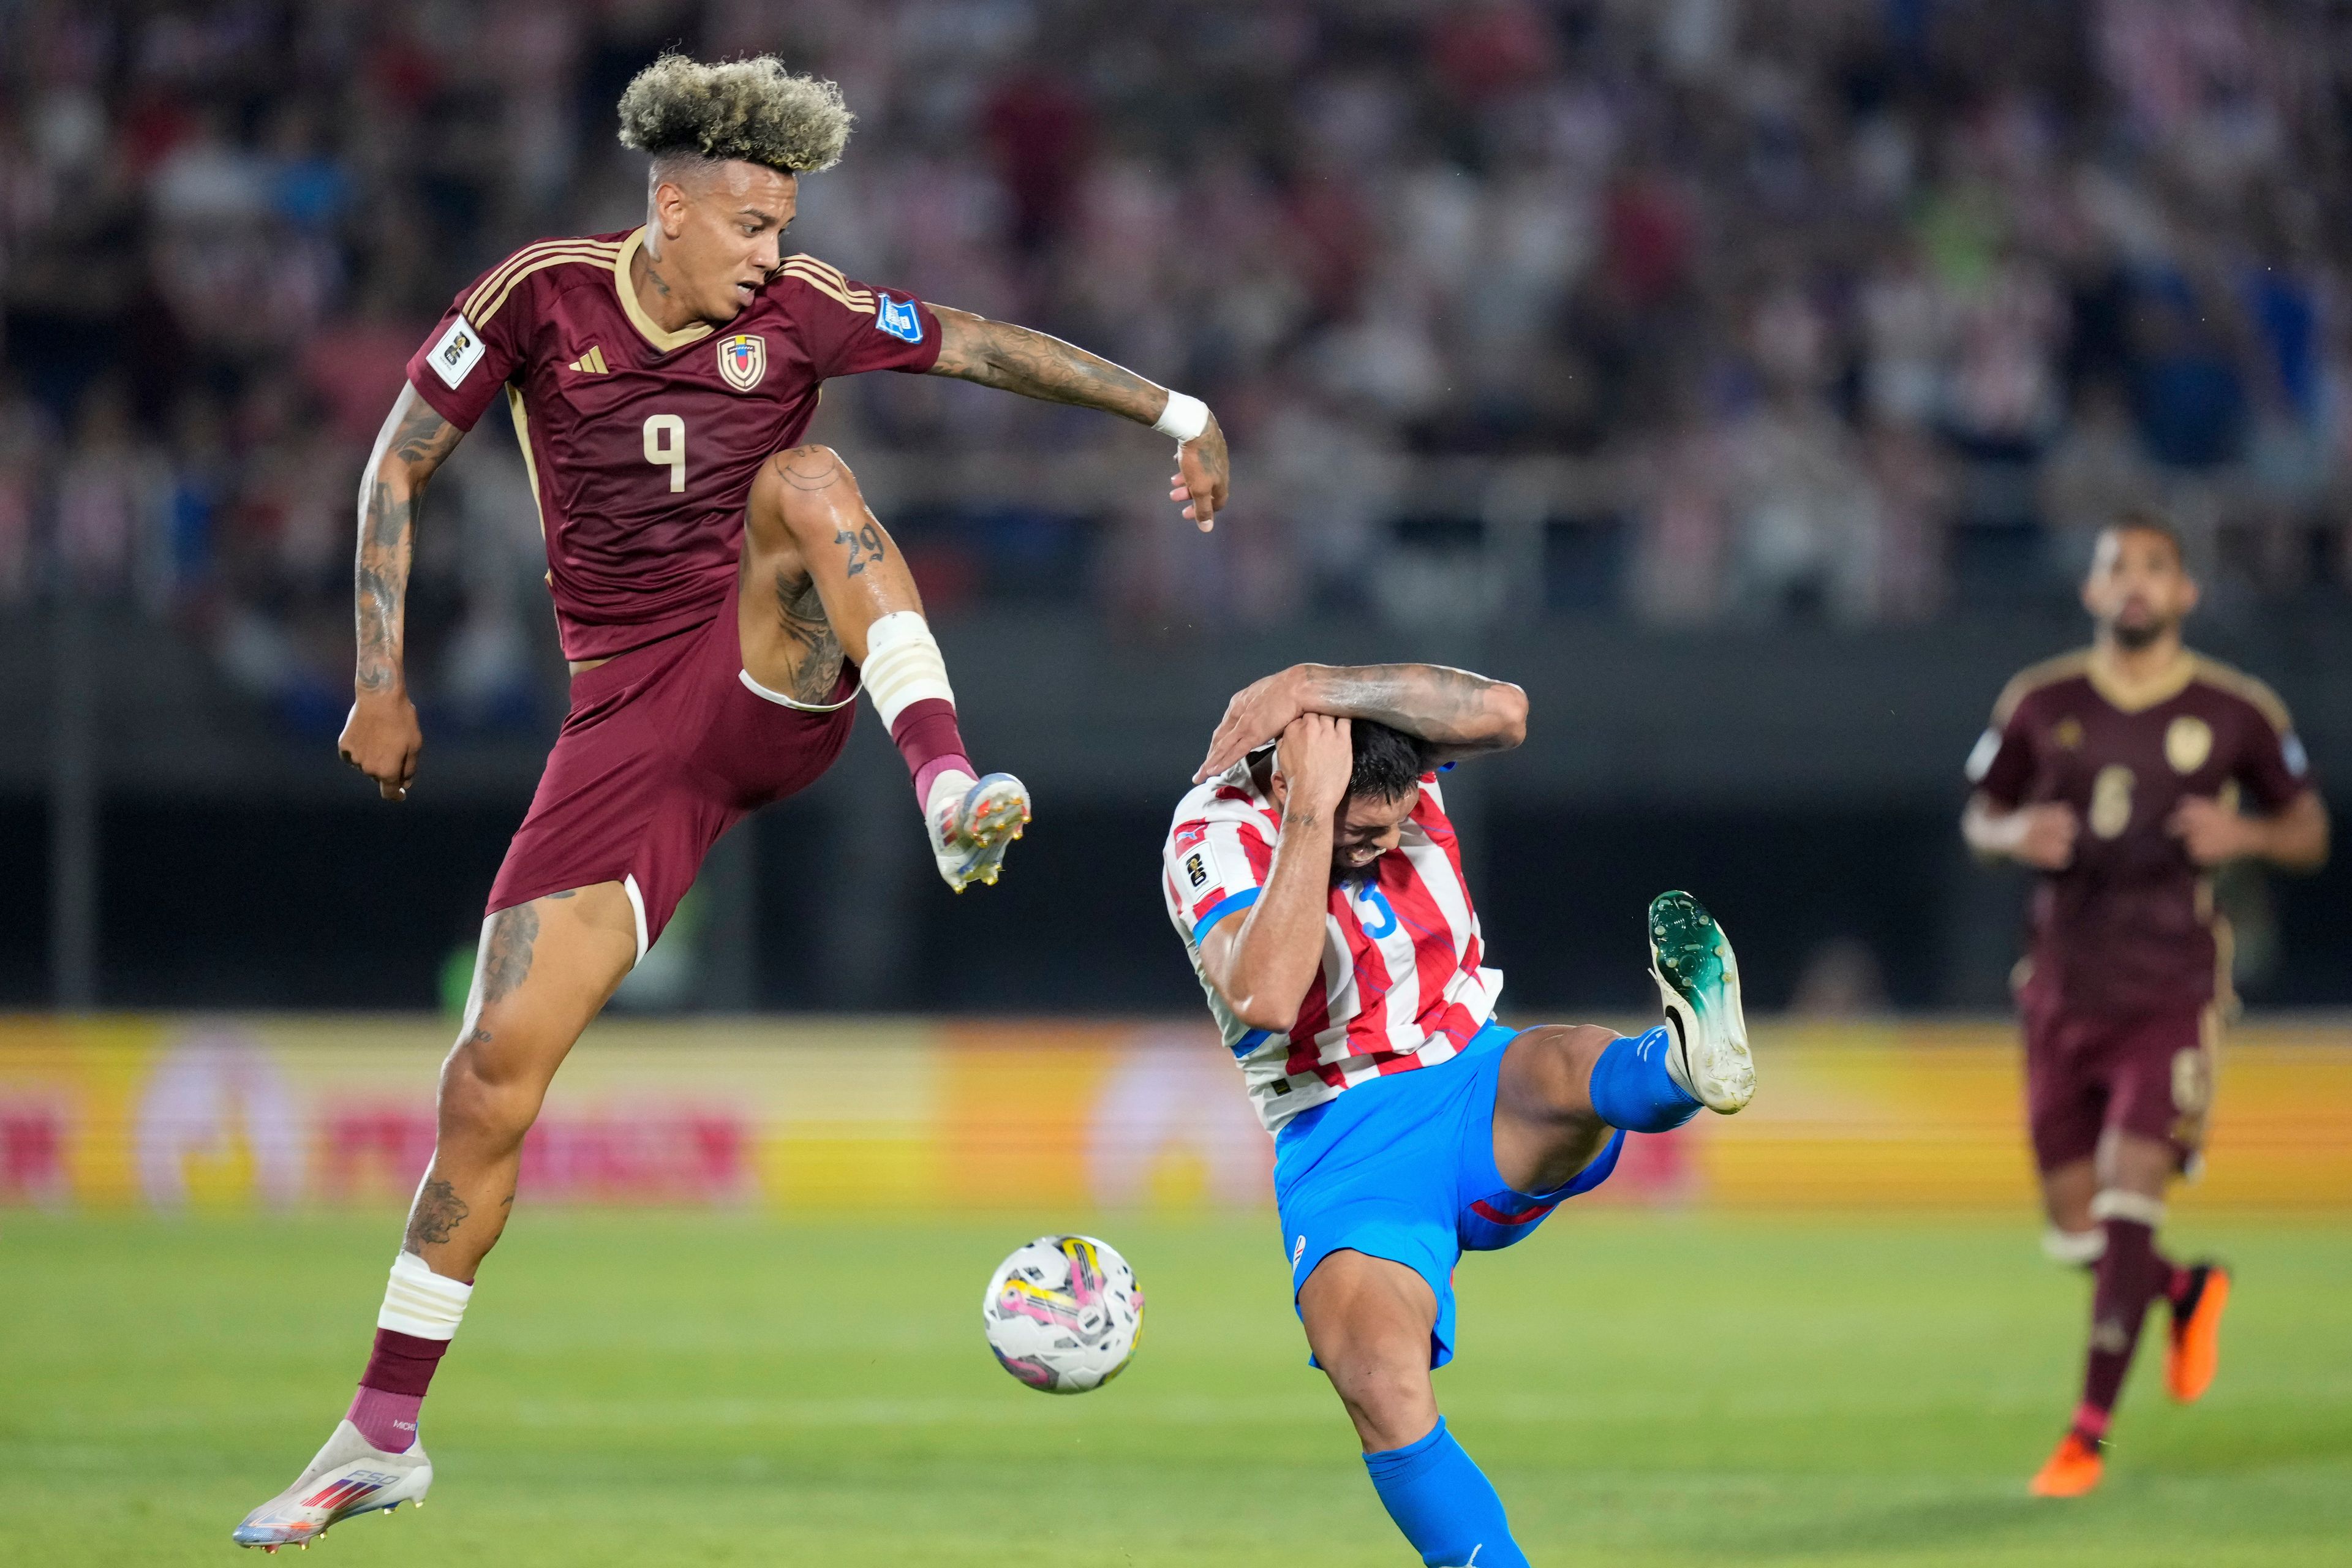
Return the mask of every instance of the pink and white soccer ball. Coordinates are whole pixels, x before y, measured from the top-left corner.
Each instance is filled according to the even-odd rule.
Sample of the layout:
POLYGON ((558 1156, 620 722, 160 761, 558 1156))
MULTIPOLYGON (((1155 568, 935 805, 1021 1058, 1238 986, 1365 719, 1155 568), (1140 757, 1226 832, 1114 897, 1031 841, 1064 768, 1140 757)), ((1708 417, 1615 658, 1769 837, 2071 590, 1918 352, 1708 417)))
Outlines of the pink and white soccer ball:
POLYGON ((1063 1395, 1091 1391, 1116 1376, 1127 1365, 1139 1339, 1145 1301, 1131 1268, 1115 1249, 1095 1237, 1049 1234, 1013 1250, 991 1278, 983 1302, 983 1325, 990 1347, 1008 1373, 1034 1389, 1063 1395))

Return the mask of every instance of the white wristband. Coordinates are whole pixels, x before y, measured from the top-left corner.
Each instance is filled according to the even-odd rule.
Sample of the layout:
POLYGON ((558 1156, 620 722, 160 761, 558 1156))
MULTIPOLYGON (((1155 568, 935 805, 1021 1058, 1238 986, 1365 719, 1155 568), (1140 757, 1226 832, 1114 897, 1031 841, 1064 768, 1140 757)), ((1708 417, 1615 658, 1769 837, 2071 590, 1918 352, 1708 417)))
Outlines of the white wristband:
POLYGON ((1207 426, 1209 413, 1207 406, 1202 400, 1183 394, 1171 391, 1164 410, 1152 427, 1159 433, 1174 438, 1181 444, 1193 440, 1202 435, 1207 426))

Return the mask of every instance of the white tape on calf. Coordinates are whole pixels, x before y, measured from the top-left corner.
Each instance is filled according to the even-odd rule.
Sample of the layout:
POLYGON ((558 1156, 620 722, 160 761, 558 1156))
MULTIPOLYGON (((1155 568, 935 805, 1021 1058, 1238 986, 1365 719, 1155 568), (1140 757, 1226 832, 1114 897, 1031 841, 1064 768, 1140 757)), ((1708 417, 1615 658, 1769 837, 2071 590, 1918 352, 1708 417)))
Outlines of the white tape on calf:
POLYGON ((2094 1218, 2103 1220, 2116 1218, 2137 1222, 2152 1228, 2161 1226, 2166 1217, 2166 1205, 2159 1198, 2119 1189, 2105 1189, 2096 1194, 2092 1200, 2089 1212, 2094 1218))
POLYGON ((474 1287, 434 1273, 419 1256, 403 1250, 392 1265, 385 1299, 379 1315, 379 1327, 425 1339, 446 1341, 454 1337, 474 1287))
POLYGON ((863 682, 887 729, 906 709, 920 700, 937 699, 954 703, 942 657, 922 615, 912 611, 899 611, 878 617, 868 629, 866 657, 862 667, 863 682))
POLYGON ((2068 1266, 2086 1266, 2097 1262, 2105 1254, 2107 1244, 2105 1233, 2101 1229, 2072 1232, 2053 1226, 2045 1230, 2042 1244, 2042 1252, 2051 1261, 2068 1266))

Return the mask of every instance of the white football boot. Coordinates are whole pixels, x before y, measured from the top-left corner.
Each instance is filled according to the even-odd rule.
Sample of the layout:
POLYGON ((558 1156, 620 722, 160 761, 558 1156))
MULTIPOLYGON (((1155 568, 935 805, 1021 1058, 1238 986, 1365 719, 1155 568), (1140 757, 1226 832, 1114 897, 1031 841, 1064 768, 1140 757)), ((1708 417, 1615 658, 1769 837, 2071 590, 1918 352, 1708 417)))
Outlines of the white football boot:
POLYGON ((375 1448, 348 1418, 339 1423, 333 1434, 291 1487, 250 1512, 232 1534, 239 1546, 259 1546, 271 1554, 288 1543, 305 1546, 343 1520, 369 1512, 391 1510, 406 1502, 421 1506, 433 1479, 433 1467, 420 1443, 397 1455, 375 1448))
POLYGON ((1675 890, 1659 896, 1650 905, 1648 925, 1653 970, 1676 1043, 1666 1058, 1667 1070, 1677 1085, 1719 1114, 1735 1113, 1748 1103, 1755 1090, 1755 1069, 1745 1026, 1737 961, 1722 929, 1690 893, 1675 890))
POLYGON ((959 893, 975 880, 991 886, 997 881, 1009 844, 1020 837, 1033 813, 1025 786, 1011 774, 994 772, 973 782, 968 774, 948 770, 933 779, 925 815, 929 837, 940 873, 951 889, 959 893))

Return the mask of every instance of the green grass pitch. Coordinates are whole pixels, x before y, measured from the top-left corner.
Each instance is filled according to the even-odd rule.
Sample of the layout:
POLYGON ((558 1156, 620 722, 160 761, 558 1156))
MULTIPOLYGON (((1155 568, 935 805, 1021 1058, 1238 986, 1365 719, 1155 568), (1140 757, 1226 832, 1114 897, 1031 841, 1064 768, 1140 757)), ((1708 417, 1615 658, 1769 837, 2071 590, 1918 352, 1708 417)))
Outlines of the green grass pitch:
MULTIPOLYGON (((1149 1294, 1147 1341, 1124 1378, 1097 1394, 1058 1400, 1022 1388, 993 1365, 979 1335, 977 1300, 992 1264, 1055 1215, 814 1226, 677 1213, 525 1213, 492 1264, 425 1418, 440 1474, 428 1509, 348 1521, 315 1549, 329 1563, 999 1564, 1009 1562, 1281 1568, 1412 1563, 1369 1488, 1335 1398, 1305 1363, 1270 1218, 1086 1220, 1129 1254, 1149 1294)), ((2170 1407, 2147 1354, 2123 1405, 2107 1489, 2082 1503, 2033 1503, 2021 1491, 2071 1407, 2085 1286, 2038 1260, 2028 1224, 1917 1218, 1740 1220, 1570 1209, 1516 1251, 1465 1261, 1461 1360, 1438 1377, 1452 1426, 1493 1477, 1536 1563, 2314 1565, 2352 1557, 2352 1228, 2206 1220, 2180 1226, 2179 1244, 2223 1247, 2242 1269, 2218 1384, 2199 1408, 2170 1407)), ((340 1412, 360 1363, 397 1226, 390 1216, 142 1220, 0 1215, 0 1561, 152 1566, 230 1561, 230 1526, 293 1475, 340 1412)))

